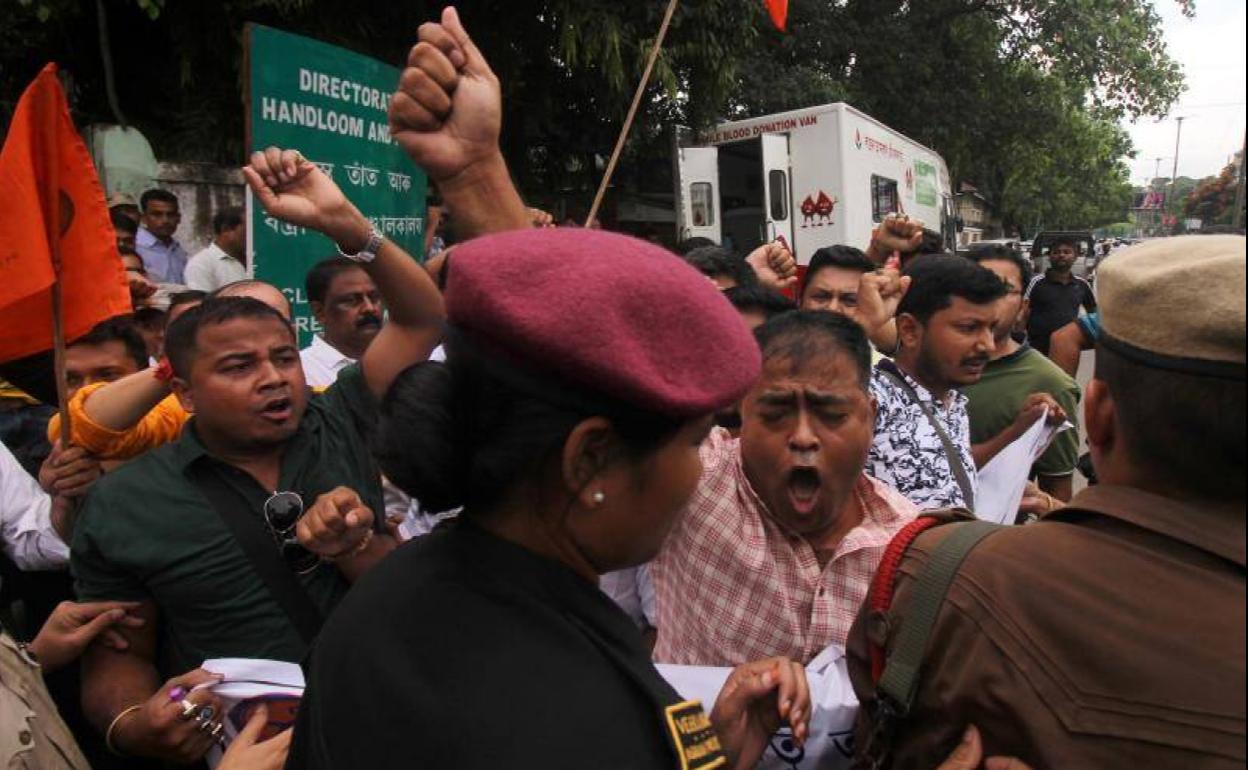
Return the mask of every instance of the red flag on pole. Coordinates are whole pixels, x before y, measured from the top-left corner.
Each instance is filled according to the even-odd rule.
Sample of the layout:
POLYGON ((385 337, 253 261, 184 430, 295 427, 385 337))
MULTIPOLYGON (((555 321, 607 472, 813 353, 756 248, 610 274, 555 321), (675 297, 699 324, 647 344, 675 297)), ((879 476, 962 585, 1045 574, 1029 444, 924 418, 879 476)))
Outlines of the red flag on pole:
POLYGON ((765 0, 766 5, 773 24, 783 33, 786 29, 788 4, 788 0, 765 0))
POLYGON ((54 348, 54 286, 59 282, 64 338, 72 342, 102 320, 132 311, 127 279, 121 262, 102 187, 86 147, 72 123, 64 93, 57 78, 55 64, 48 64, 21 96, 0 155, 0 297, 0 363, 54 348))

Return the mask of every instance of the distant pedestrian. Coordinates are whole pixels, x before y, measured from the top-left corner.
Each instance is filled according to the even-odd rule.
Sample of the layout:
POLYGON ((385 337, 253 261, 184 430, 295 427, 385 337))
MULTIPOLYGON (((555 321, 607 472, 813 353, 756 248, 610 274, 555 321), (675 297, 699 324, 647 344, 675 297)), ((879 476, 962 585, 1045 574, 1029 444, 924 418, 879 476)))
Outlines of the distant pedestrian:
POLYGON ((184 273, 188 258, 186 251, 174 237, 181 220, 178 198, 173 193, 160 189, 150 189, 141 195, 142 222, 136 237, 136 249, 143 259, 152 280, 162 283, 185 284, 184 273))
POLYGON ((1035 277, 1029 285, 1025 294, 1030 303, 1031 312, 1027 328, 1030 344, 1045 355, 1049 354, 1050 336, 1056 331, 1078 317, 1080 306, 1088 312, 1096 311, 1097 303, 1091 284, 1086 280, 1073 275, 1072 270, 1078 251, 1078 245, 1071 239, 1059 239, 1050 247, 1050 266, 1044 275, 1035 277))
POLYGON ((186 285, 191 289, 210 292, 247 277, 246 256, 246 230, 243 211, 240 207, 227 207, 214 214, 212 224, 214 237, 212 243, 190 259, 185 270, 186 285))

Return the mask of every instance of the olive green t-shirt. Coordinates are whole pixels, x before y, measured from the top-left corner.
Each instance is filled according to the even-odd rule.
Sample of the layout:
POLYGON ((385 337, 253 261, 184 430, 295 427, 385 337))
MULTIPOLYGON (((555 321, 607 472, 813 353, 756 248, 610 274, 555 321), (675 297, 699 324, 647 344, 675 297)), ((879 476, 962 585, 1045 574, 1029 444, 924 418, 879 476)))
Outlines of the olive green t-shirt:
MULTIPOLYGON (((193 418, 179 439, 146 454, 100 479, 88 496, 74 533, 70 558, 78 596, 83 601, 152 599, 160 612, 157 668, 167 677, 201 666, 206 658, 229 657, 265 658, 299 663, 307 647, 234 538, 231 531, 186 472, 196 463, 215 463, 226 480, 250 501, 252 513, 263 523, 263 503, 275 490, 265 490, 248 474, 211 458, 197 437, 193 418)), ((279 490, 298 492, 308 509, 318 496, 340 485, 353 488, 379 517, 384 510, 379 474, 366 443, 376 417, 376 404, 357 367, 349 367, 324 394, 310 396, 308 408, 283 457, 279 490)), ((301 579, 313 603, 327 616, 348 588, 335 566, 325 563, 301 579)))
MULTIPOLYGON (((1029 346, 1025 345, 1011 355, 989 362, 979 382, 961 389, 968 399, 967 408, 970 422, 972 442, 978 444, 997 435, 1014 421, 1027 397, 1033 393, 1043 392, 1050 393, 1067 414, 1069 421, 1077 425, 1080 389, 1074 380, 1045 356, 1029 346)), ((1073 474, 1079 454, 1079 431, 1074 429, 1061 432, 1033 467, 1035 473, 1047 476, 1060 476, 1073 474)))

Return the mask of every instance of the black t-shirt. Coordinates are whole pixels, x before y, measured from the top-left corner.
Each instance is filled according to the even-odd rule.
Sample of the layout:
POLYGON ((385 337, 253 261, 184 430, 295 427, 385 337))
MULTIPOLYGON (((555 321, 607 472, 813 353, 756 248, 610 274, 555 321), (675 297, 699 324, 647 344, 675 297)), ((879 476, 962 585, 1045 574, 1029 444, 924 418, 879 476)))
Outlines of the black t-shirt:
POLYGON ((468 770, 503 768, 708 768, 723 756, 701 710, 685 704, 652 666, 637 628, 598 587, 561 564, 536 555, 461 519, 396 550, 355 585, 325 626, 307 665, 307 687, 298 717, 287 767, 319 770, 441 768, 468 770), (693 747, 688 764, 680 763, 677 741, 693 747), (693 734, 675 735, 691 725, 707 727, 693 734))
POLYGON ((1096 300, 1091 286, 1086 280, 1072 275, 1069 284, 1051 280, 1047 275, 1034 278, 1026 293, 1030 300, 1030 314, 1027 331, 1031 345, 1044 354, 1048 354, 1050 337, 1056 331, 1077 318, 1081 306, 1089 312, 1096 310, 1096 300))

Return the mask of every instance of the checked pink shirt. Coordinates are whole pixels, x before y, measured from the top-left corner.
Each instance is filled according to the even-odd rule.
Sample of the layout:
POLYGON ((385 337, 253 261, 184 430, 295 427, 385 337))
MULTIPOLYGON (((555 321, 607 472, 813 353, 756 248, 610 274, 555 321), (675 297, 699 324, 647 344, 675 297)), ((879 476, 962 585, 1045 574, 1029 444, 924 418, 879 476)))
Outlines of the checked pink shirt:
POLYGON ((916 507, 893 489, 863 474, 855 488, 864 521, 846 535, 827 564, 821 570, 813 548, 802 538, 785 530, 772 519, 747 480, 742 467, 739 441, 717 428, 700 449, 704 468, 697 490, 650 569, 658 604, 658 635, 653 657, 656 662, 691 665, 730 666, 772 656, 785 656, 805 664, 830 644, 844 645, 849 629, 867 594, 869 584, 886 547, 895 533, 919 514, 916 507))

